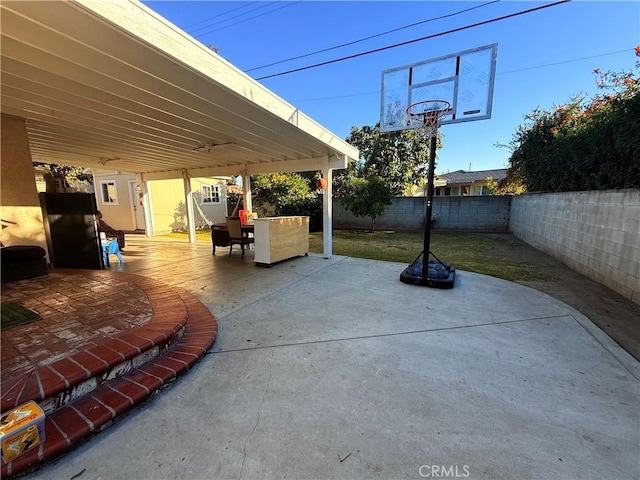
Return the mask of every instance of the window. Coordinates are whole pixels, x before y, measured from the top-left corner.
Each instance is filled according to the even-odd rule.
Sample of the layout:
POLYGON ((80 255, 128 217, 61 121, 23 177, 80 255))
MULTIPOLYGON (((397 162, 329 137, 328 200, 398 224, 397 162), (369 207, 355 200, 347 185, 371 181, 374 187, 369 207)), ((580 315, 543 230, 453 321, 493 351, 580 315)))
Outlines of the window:
POLYGON ((473 186, 472 189, 472 195, 476 196, 477 195, 482 195, 482 187, 480 186, 473 186))
POLYGON ((115 181, 111 180, 105 181, 100 181, 100 185, 101 199, 103 204, 117 205, 118 203, 117 190, 115 181))
POLYGON ((451 196, 458 196, 460 195, 459 191, 459 187, 451 187, 451 196))
POLYGON ((201 185, 202 204, 217 204, 221 203, 220 186, 216 185, 201 185))

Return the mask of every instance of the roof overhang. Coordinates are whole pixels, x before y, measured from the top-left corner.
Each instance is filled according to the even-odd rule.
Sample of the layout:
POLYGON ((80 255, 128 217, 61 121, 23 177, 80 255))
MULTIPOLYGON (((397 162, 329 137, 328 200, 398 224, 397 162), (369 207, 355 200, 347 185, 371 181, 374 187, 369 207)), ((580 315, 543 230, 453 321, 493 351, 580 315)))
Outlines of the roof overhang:
POLYGON ((1 4, 1 113, 25 118, 33 161, 99 168, 142 174, 145 179, 175 178, 187 171, 193 176, 226 175, 339 168, 358 158, 358 151, 199 42, 136 0, 94 0, 25 2, 3 0, 1 4))

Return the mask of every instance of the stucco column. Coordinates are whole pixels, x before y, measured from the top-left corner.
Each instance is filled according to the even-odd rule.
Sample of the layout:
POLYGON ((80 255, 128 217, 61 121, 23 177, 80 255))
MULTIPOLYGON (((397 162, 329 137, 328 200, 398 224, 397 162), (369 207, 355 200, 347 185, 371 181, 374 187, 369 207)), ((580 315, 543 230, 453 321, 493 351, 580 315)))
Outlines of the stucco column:
POLYGON ((35 176, 29 144, 25 119, 2 114, 0 127, 1 133, 1 160, 0 164, 1 194, 1 213, 2 227, 1 240, 4 245, 38 245, 48 251, 41 208, 35 180, 35 176))

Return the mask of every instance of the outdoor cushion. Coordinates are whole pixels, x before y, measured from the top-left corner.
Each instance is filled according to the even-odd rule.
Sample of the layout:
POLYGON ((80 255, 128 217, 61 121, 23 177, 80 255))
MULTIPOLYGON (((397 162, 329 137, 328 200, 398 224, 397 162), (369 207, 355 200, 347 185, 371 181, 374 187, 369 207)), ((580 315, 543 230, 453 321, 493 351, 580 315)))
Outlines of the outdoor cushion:
POLYGON ((0 282, 5 283, 41 276, 47 275, 48 271, 46 259, 45 257, 46 253, 42 247, 34 245, 17 245, 15 246, 3 246, 0 250, 1 267, 0 276, 0 282))
POLYGON ((33 245, 17 245, 15 246, 8 246, 0 248, 0 255, 2 264, 12 264, 33 261, 45 257, 46 253, 42 247, 33 245))

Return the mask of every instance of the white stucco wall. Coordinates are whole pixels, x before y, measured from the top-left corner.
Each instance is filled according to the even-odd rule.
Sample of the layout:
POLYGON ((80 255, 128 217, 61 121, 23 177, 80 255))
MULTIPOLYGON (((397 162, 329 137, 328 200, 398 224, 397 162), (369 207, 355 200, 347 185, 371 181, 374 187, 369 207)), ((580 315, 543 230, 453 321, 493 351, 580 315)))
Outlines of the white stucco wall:
POLYGON ((135 221, 132 202, 134 201, 131 196, 129 182, 136 180, 136 175, 96 169, 94 172, 94 187, 98 209, 103 215, 104 220, 112 227, 117 230, 132 231, 136 229, 135 221), (101 189, 101 181, 112 181, 115 183, 117 192, 117 204, 104 204, 101 189))
POLYGON ((510 228, 514 235, 535 247, 553 256, 580 273, 603 284, 640 305, 640 189, 531 194, 520 195, 512 199, 510 221, 510 228))
MULTIPOLYGON (((182 179, 149 181, 148 183, 151 200, 151 206, 153 214, 153 235, 160 235, 176 231, 185 231, 187 224, 184 190, 184 184, 182 179)), ((222 179, 202 177, 204 178, 192 178, 190 182, 194 207, 194 217, 196 228, 206 228, 210 223, 224 223, 226 218, 226 181, 222 179), (220 204, 206 204, 202 202, 201 189, 202 185, 219 185, 221 189, 220 204)))

